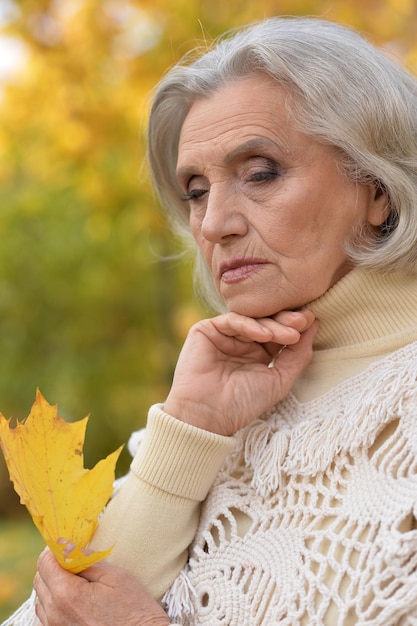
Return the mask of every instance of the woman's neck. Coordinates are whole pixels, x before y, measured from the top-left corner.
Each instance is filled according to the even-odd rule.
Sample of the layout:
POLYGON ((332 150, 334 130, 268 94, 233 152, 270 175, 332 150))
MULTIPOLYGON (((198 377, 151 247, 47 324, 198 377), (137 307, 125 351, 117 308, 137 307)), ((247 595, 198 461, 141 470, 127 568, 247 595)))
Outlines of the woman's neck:
POLYGON ((323 350, 351 346, 396 335, 409 328, 417 326, 417 277, 397 272, 372 272, 358 267, 350 272, 323 295, 308 306, 321 324, 315 342, 315 350, 323 350))
POLYGON ((397 272, 388 273, 372 272, 356 267, 321 297, 308 305, 319 321, 319 330, 315 340, 313 358, 310 364, 299 377, 291 390, 300 402, 307 402, 321 395, 337 384, 362 372, 373 362, 410 343, 417 340, 417 277, 397 272))

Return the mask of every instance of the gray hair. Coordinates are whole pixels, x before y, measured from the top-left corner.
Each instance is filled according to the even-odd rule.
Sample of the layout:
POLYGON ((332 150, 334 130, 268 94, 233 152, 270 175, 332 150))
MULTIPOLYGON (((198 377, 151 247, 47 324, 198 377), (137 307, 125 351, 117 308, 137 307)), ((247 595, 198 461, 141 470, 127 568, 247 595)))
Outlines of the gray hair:
MULTIPOLYGON (((175 174, 179 136, 183 122, 193 102, 206 97, 232 81, 259 73, 268 75, 287 88, 291 95, 289 106, 302 131, 321 142, 336 146, 341 152, 343 165, 349 177, 359 182, 373 184, 385 194, 390 211, 389 219, 379 228, 377 238, 363 232, 359 242, 348 251, 355 263, 376 270, 402 269, 417 274, 417 79, 351 29, 321 19, 274 17, 232 32, 216 41, 208 50, 196 50, 171 69, 156 88, 149 121, 148 150, 150 168, 156 190, 175 231, 190 242, 187 204, 182 201, 175 174)), ((196 250, 196 282, 209 305, 222 309, 207 268, 196 246, 192 244, 196 250)))

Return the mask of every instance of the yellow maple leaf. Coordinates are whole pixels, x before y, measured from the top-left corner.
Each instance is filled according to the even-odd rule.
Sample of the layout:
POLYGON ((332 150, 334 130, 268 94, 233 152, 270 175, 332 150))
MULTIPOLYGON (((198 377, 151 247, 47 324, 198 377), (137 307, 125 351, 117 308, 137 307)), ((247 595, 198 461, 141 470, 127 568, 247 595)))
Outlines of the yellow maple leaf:
POLYGON ((37 528, 63 568, 76 574, 108 555, 112 548, 99 552, 88 551, 88 546, 97 524, 98 516, 111 496, 115 466, 122 447, 100 461, 90 470, 83 468, 83 447, 88 417, 74 423, 67 423, 57 415, 57 406, 50 405, 38 390, 30 413, 24 422, 17 423, 15 428, 10 428, 10 422, 0 412, 0 446, 3 452, 11 479, 22 503, 26 506, 37 528))

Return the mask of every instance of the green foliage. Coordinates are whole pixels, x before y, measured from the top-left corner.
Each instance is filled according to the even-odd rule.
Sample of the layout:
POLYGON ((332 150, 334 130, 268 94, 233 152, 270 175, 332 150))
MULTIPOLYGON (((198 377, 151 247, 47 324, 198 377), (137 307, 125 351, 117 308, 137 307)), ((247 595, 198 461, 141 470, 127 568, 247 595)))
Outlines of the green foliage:
POLYGON ((2 622, 29 596, 36 567, 37 558, 44 546, 44 542, 27 514, 20 519, 12 522, 0 521, 0 622, 2 622))
MULTIPOLYGON (((3 157, 0 169, 1 182, 0 313, 1 326, 0 403, 4 414, 22 418, 30 407, 38 385, 59 406, 63 416, 76 419, 92 412, 86 446, 87 463, 92 464, 145 422, 148 405, 164 399, 182 337, 177 333, 176 313, 190 296, 189 265, 164 261, 162 257, 178 251, 162 219, 143 172, 144 150, 139 131, 144 117, 152 64, 148 55, 145 72, 129 70, 134 61, 119 58, 112 46, 120 32, 99 20, 104 19, 103 2, 84 2, 72 21, 67 18, 66 31, 55 45, 43 41, 34 25, 41 17, 42 4, 33 2, 21 7, 20 21, 11 25, 32 49, 29 69, 8 87, 1 110, 3 157)), ((126 452, 118 471, 125 471, 129 460, 126 452)), ((10 506, 5 495, 0 506, 6 511, 10 506)))
MULTIPOLYGON (((235 25, 274 14, 308 14, 337 19, 371 33, 377 41, 389 41, 391 49, 412 61, 416 58, 414 3, 410 0, 376 2, 372 0, 261 0, 255 3, 250 0, 142 0, 23 0, 14 3, 15 15, 2 31, 26 43, 29 62, 3 90, 0 105, 0 347, 0 410, 7 416, 24 417, 32 404, 37 386, 51 402, 57 402, 65 419, 78 419, 91 412, 86 448, 87 464, 92 465, 145 423, 148 406, 165 398, 178 351, 188 326, 203 313, 192 298, 189 261, 164 261, 161 257, 175 255, 180 248, 166 228, 146 177, 144 132, 149 93, 163 72, 199 41, 209 40, 235 25)), ((15 511, 16 498, 8 484, 4 469, 0 471, 0 513, 15 511)), ((125 452, 118 471, 126 471, 129 458, 125 452)))

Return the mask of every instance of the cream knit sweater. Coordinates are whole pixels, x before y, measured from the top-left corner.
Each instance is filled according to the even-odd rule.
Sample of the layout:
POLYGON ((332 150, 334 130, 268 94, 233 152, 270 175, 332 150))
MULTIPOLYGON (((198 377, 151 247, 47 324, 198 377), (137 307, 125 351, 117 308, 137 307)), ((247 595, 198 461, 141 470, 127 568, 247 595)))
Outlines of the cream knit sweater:
POLYGON ((148 425, 132 465, 133 469, 104 514, 93 546, 107 546, 117 540, 111 560, 133 571, 157 597, 164 596, 170 618, 184 625, 237 626, 308 625, 417 626, 417 397, 417 294, 417 279, 397 274, 371 274, 357 268, 310 306, 320 321, 313 360, 285 400, 234 438, 220 437, 184 424, 164 413, 159 405, 150 410, 148 425))

